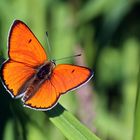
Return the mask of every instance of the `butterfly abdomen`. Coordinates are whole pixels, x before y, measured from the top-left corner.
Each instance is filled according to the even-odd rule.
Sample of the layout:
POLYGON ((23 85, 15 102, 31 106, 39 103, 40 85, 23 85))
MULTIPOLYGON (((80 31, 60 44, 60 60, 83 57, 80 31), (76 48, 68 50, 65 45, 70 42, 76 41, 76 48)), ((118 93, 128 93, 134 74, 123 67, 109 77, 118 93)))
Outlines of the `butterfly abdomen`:
POLYGON ((25 89, 24 95, 22 99, 24 101, 25 101, 32 97, 40 87, 45 80, 43 79, 41 80, 35 76, 35 78, 34 76, 30 83, 26 90, 25 89))

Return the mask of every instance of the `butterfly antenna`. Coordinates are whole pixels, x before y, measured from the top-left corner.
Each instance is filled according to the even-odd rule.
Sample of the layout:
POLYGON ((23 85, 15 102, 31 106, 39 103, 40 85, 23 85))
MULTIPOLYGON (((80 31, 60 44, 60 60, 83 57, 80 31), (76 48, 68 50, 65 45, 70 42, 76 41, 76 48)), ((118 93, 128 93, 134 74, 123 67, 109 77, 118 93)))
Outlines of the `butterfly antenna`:
POLYGON ((48 36, 48 32, 46 32, 47 39, 47 43, 48 47, 49 57, 52 58, 51 51, 52 53, 51 49, 48 36))
POLYGON ((78 54, 70 56, 57 59, 53 60, 56 61, 57 61, 65 59, 69 59, 74 57, 78 57, 82 55, 81 54, 78 54))

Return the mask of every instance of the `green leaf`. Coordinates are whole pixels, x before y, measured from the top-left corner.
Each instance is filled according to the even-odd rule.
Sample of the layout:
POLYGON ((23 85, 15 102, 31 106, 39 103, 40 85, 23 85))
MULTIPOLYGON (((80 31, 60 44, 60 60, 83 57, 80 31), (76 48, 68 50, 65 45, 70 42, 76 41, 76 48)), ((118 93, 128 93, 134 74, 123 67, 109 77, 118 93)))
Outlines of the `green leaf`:
POLYGON ((140 63, 139 66, 139 71, 138 78, 137 93, 136 100, 135 109, 134 124, 134 125, 133 140, 140 140, 140 63))
POLYGON ((57 106, 50 110, 46 112, 47 115, 52 123, 58 128, 59 128, 66 138, 70 140, 100 140, 97 136, 81 123, 69 112, 65 109, 59 104, 57 104, 57 106))

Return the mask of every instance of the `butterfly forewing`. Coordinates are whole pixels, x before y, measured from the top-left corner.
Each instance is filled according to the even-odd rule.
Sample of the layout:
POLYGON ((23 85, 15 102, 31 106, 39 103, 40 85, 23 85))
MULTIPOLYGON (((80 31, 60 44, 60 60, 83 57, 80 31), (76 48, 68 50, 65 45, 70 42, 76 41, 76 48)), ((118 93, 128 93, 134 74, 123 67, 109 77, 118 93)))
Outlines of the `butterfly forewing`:
POLYGON ((80 66, 64 64, 59 64, 61 65, 57 65, 55 68, 51 78, 51 82, 55 87, 60 94, 66 93, 66 92, 74 89, 82 85, 88 81, 90 80, 93 75, 92 71, 88 68, 80 66))
POLYGON ((15 97, 19 95, 23 93, 19 92, 21 91, 21 89, 27 80, 28 81, 35 73, 35 69, 33 69, 29 67, 24 64, 20 63, 10 60, 7 61, 7 62, 3 64, 1 71, 2 73, 2 77, 3 81, 6 86, 8 90, 14 98, 15 97))
POLYGON ((47 56, 42 46, 39 42, 35 36, 27 26, 27 25, 22 22, 23 21, 16 20, 13 24, 10 31, 8 45, 9 49, 8 51, 10 59, 12 59, 14 61, 20 62, 30 66, 33 67, 38 66, 42 64, 47 60, 47 56))

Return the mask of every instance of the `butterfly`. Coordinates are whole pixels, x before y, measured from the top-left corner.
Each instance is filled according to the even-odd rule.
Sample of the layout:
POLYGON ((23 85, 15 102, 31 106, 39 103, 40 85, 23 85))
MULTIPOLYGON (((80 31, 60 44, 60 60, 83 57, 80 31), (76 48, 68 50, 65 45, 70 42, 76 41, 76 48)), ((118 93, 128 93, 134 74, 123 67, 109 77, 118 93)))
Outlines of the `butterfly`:
POLYGON ((47 55, 44 49, 41 44, 38 40, 33 33, 25 23, 19 20, 15 20, 12 25, 9 33, 8 42, 8 59, 2 64, 1 71, 1 78, 4 86, 13 98, 22 98, 23 105, 32 109, 44 111, 50 109, 56 105, 59 98, 62 94, 75 89, 79 87, 87 82, 92 78, 93 74, 92 70, 86 67, 74 65, 66 64, 58 64, 57 66, 54 60, 49 60, 47 55))

